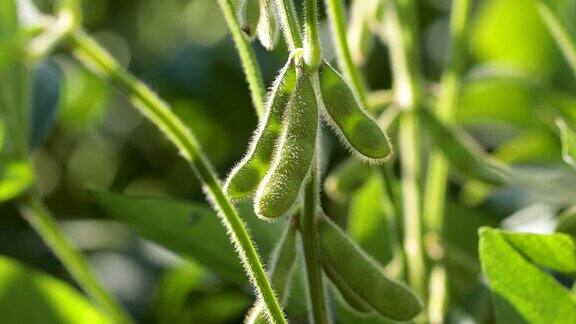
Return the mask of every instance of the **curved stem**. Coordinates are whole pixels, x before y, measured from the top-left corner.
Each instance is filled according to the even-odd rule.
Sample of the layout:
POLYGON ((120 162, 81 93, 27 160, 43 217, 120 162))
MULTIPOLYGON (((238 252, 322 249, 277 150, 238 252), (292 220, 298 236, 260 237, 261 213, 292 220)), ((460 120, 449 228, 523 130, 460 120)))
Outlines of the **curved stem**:
POLYGON ((346 79, 350 83, 362 102, 366 105, 367 90, 359 70, 353 62, 349 47, 346 33, 345 12, 343 2, 343 0, 325 0, 329 21, 332 29, 333 41, 336 48, 338 63, 346 79))
POLYGON ((420 158, 421 153, 417 110, 421 108, 422 97, 421 80, 421 75, 417 45, 416 18, 416 9, 413 0, 396 0, 391 2, 391 9, 389 13, 389 40, 397 103, 402 111, 399 122, 399 147, 402 176, 402 197, 404 217, 404 247, 407 258, 408 276, 409 283, 420 296, 426 297, 426 273, 422 241, 422 230, 420 186, 421 171, 420 158))
POLYGON ((281 26, 284 34, 284 37, 290 51, 302 47, 302 37, 301 37, 299 24, 292 0, 274 0, 276 5, 279 16, 281 22, 281 26))
POLYGON ((309 178, 305 184, 304 193, 304 200, 301 224, 301 230, 307 277, 309 297, 312 310, 311 317, 316 324, 324 324, 329 323, 329 319, 328 314, 322 274, 322 270, 318 254, 319 247, 317 241, 316 221, 318 217, 318 180, 317 159, 314 158, 312 168, 310 172, 309 178))
POLYGON ((276 323, 286 323, 282 310, 271 287, 259 255, 247 230, 237 211, 223 191, 222 187, 210 163, 204 154, 192 133, 161 99, 144 84, 138 80, 125 70, 97 43, 87 35, 79 31, 72 34, 73 53, 76 58, 88 68, 103 78, 113 82, 145 116, 159 128, 180 151, 184 158, 189 161, 196 175, 204 185, 204 189, 209 200, 217 211, 220 219, 230 235, 230 239, 233 244, 249 277, 266 306, 270 316, 276 323))
MULTIPOLYGON (((448 162, 438 148, 432 148, 427 175, 423 211, 430 238, 429 242, 433 244, 430 255, 436 262, 431 272, 430 283, 430 301, 428 310, 430 322, 443 322, 445 312, 447 293, 446 271, 443 262, 443 238, 444 212, 448 174, 448 162)), ((466 46, 466 27, 471 5, 471 0, 453 1, 450 26, 451 46, 450 54, 451 60, 442 77, 440 92, 436 113, 439 118, 447 123, 453 123, 460 94, 460 90, 465 62, 466 46)))
POLYGON ((232 4, 230 0, 218 0, 221 9, 237 49, 251 94, 252 101, 258 117, 262 117, 265 107, 265 96, 264 85, 259 65, 258 64, 253 50, 249 41, 243 36, 232 4))
POLYGON ((308 70, 313 72, 317 70, 321 60, 321 45, 318 33, 318 21, 317 12, 318 8, 317 0, 305 0, 305 33, 304 56, 305 62, 308 70))
POLYGON ((132 320, 115 298, 112 297, 102 286, 90 268, 85 258, 75 249, 73 245, 59 228, 57 223, 54 218, 39 197, 37 193, 33 192, 28 195, 20 207, 21 214, 42 238, 44 242, 48 245, 76 281, 89 296, 117 323, 132 323, 132 320))

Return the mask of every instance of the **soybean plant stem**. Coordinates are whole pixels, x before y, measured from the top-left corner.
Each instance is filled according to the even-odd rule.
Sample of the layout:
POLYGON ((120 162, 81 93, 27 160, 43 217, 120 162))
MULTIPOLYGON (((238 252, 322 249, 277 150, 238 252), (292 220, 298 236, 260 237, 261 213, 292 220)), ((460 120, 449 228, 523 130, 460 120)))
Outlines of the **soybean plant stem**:
POLYGON ((300 29, 298 19, 294 7, 293 0, 274 0, 279 16, 281 23, 281 27, 283 31, 285 40, 287 44, 290 51, 297 49, 302 47, 302 38, 300 33, 300 29))
POLYGON ((417 110, 421 108, 422 100, 421 77, 417 40, 417 17, 415 5, 413 0, 392 0, 389 15, 389 40, 396 98, 397 103, 401 110, 399 125, 399 147, 402 176, 402 198, 404 217, 404 247, 407 260, 408 280, 413 289, 422 297, 426 297, 426 273, 422 241, 422 222, 420 188, 421 167, 420 162, 420 142, 417 110))
POLYGON ((309 296, 312 310, 311 317, 314 324, 324 324, 329 323, 329 320, 324 289, 321 266, 318 253, 319 250, 316 226, 316 222, 318 218, 318 209, 319 203, 318 194, 318 180, 317 159, 314 158, 308 181, 305 183, 304 194, 304 203, 300 230, 301 230, 307 277, 309 296))
POLYGON ((253 50, 250 43, 243 35, 235 13, 234 6, 230 0, 218 0, 220 7, 232 36, 239 54, 241 62, 248 84, 251 94, 252 101, 259 118, 264 114, 265 96, 264 85, 259 65, 258 64, 253 50))
MULTIPOLYGON (((445 312, 447 293, 446 271, 443 263, 444 255, 443 229, 448 169, 448 162, 439 149, 436 147, 432 149, 428 168, 423 208, 424 217, 429 233, 427 237, 431 238, 425 242, 431 245, 428 253, 435 263, 432 270, 430 280, 430 298, 428 310, 430 322, 443 322, 445 312)), ((442 77, 440 91, 436 113, 439 119, 447 123, 453 123, 459 99, 466 54, 466 28, 472 0, 459 0, 452 3, 450 26, 451 47, 450 52, 450 61, 442 77)))
POLYGON ((321 45, 318 33, 318 19, 317 15, 318 5, 317 0, 305 0, 305 25, 304 23, 305 33, 304 57, 307 68, 310 71, 316 71, 320 63, 321 57, 321 45))
POLYGON ((343 0, 325 0, 326 7, 328 16, 332 31, 333 41, 335 45, 338 63, 347 81, 350 83, 362 102, 366 105, 367 101, 367 90, 359 70, 353 62, 348 44, 346 32, 345 14, 343 0))
POLYGON ((220 219, 230 235, 230 239, 233 244, 249 277, 266 306, 271 319, 276 323, 286 323, 283 313, 270 284, 258 253, 248 232, 236 209, 223 191, 222 187, 209 161, 201 149, 194 135, 175 114, 171 111, 170 107, 145 85, 120 66, 116 60, 110 55, 93 39, 81 31, 77 31, 72 35, 73 53, 75 57, 89 69, 101 77, 110 81, 116 85, 143 114, 160 129, 179 150, 182 155, 191 165, 194 172, 203 184, 207 197, 217 211, 220 219))
POLYGON ((74 247, 64 234, 59 228, 57 223, 36 192, 34 191, 28 194, 20 208, 21 214, 35 230, 58 258, 76 281, 82 288, 111 318, 116 323, 133 323, 130 317, 120 305, 117 300, 110 295, 102 286, 91 270, 86 260, 74 247))
POLYGON ((550 32, 556 41, 569 65, 570 65, 575 75, 576 75, 576 36, 573 32, 571 33, 567 26, 555 10, 549 0, 536 0, 536 5, 539 12, 550 32))

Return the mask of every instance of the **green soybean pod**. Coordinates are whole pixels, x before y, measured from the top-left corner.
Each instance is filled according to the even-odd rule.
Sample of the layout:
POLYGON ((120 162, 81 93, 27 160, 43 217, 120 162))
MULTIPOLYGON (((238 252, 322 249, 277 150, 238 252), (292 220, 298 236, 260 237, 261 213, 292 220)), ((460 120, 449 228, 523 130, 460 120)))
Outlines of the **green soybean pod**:
POLYGON ((363 252, 339 227, 326 217, 321 216, 318 223, 320 254, 321 261, 326 273, 340 291, 347 301, 353 301, 352 306, 367 311, 372 310, 387 318, 399 321, 407 321, 417 316, 422 310, 422 303, 411 290, 402 284, 391 279, 383 272, 377 262, 363 252))
POLYGON ((263 0, 263 11, 261 15, 260 21, 257 28, 257 35, 258 39, 264 48, 269 51, 273 50, 278 41, 280 32, 279 29, 275 9, 271 0, 263 0))
MULTIPOLYGON (((278 243, 272 255, 271 266, 269 274, 271 283, 278 297, 281 304, 285 304, 289 296, 293 272, 296 262, 297 257, 296 240, 296 229, 292 224, 288 224, 285 233, 278 243)), ((266 324, 265 305, 261 300, 258 300, 248 314, 244 322, 246 324, 251 324, 255 323, 262 324, 266 324)))
POLYGON ((298 67, 297 83, 294 92, 287 105, 282 133, 273 164, 258 188, 255 201, 255 213, 264 219, 280 217, 288 213, 297 199, 303 183, 309 172, 316 147, 319 120, 317 102, 310 76, 306 74, 298 67))
POLYGON ((327 177, 324 184, 324 188, 327 195, 334 200, 340 202, 344 202, 349 198, 351 193, 352 193, 361 187, 373 173, 373 167, 362 163, 358 160, 353 158, 349 158, 338 165, 327 177))
POLYGON ((351 150, 357 156, 372 163, 379 163, 384 161, 390 157, 392 153, 392 147, 386 135, 379 127, 376 122, 367 115, 363 107, 350 88, 338 72, 326 62, 322 63, 319 70, 321 92, 324 105, 323 114, 328 122, 335 130, 337 134, 351 150))
POLYGON ((261 14, 261 5, 260 0, 241 0, 239 7, 239 13, 238 17, 240 26, 246 37, 251 40, 255 37, 261 14))
POLYGON ((254 135, 246 155, 232 170, 227 179, 225 185, 225 189, 228 195, 233 199, 241 199, 253 193, 265 175, 269 168, 274 154, 275 147, 280 137, 282 121, 286 106, 295 87, 296 81, 296 68, 294 64, 293 56, 292 55, 277 77, 268 96, 265 115, 261 120, 258 128, 254 135))

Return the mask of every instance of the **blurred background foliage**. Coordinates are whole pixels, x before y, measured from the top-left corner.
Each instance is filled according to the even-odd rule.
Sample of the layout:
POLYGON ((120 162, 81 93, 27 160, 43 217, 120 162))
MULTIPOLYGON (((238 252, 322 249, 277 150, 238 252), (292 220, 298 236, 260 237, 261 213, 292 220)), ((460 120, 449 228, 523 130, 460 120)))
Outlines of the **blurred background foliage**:
MULTIPOLYGON (((114 88, 83 70, 62 50, 43 62, 35 72, 32 106, 34 112, 32 144, 41 194, 78 247, 87 254, 97 274, 141 323, 239 323, 252 301, 252 294, 224 231, 204 201, 200 186, 186 163, 152 125, 145 121, 114 88), (86 188, 103 188, 126 194, 176 198, 197 203, 165 203, 155 198, 128 216, 115 214, 112 206, 107 214, 90 199, 86 188), (154 231, 137 226, 147 220, 156 227, 154 231), (180 254, 176 255, 144 238, 151 239, 180 254)), ((221 177, 240 159, 257 122, 239 61, 219 8, 215 0, 83 0, 84 25, 128 69, 155 89, 195 132, 221 177)), ((576 81, 530 0, 481 0, 474 3, 468 51, 469 55, 462 100, 458 110, 458 121, 497 159, 526 169, 529 174, 541 176, 543 185, 554 177, 566 178, 569 186, 575 177, 563 162, 556 126, 544 107, 551 104, 563 111, 567 122, 576 125, 576 81)), ((480 183, 465 181, 456 174, 450 185, 446 227, 451 288, 450 320, 457 322, 468 319, 484 322, 493 322, 488 290, 479 279, 477 228, 487 225, 537 232, 552 232, 557 214, 568 205, 553 192, 547 195, 510 187, 495 190, 480 183)), ((324 199, 325 208, 336 219, 347 220, 349 232, 360 244, 383 264, 391 262, 393 252, 388 240, 394 240, 394 222, 378 198, 383 185, 375 176, 345 201, 324 199)), ((78 287, 33 231, 20 218, 10 203, 0 206, 0 254, 11 257, 78 287)), ((450 0, 425 0, 419 2, 421 43, 424 68, 432 95, 437 89, 437 83, 447 58, 448 23, 450 0)), ((392 83, 386 45, 377 42, 363 69, 371 89, 389 89, 392 83)), ((0 292, 8 296, 15 291, 40 290, 49 295, 62 282, 34 274, 15 290, 4 287, 11 270, 21 266, 0 258, 0 292)), ((249 206, 243 206, 242 213, 249 223, 263 257, 268 256, 282 225, 261 224, 251 213, 249 206)), ((283 45, 269 54, 257 43, 253 44, 267 85, 286 59, 287 51, 283 45)), ((349 155, 326 131, 327 173, 349 155)), ((304 296, 297 283, 289 309, 292 316, 305 319, 304 296)), ((566 22, 576 22, 576 1, 557 1, 566 22)), ((328 26, 321 25, 326 58, 334 58, 328 26)), ((343 322, 362 322, 338 303, 335 308, 343 322)), ((75 309, 85 313, 80 317, 98 316, 90 306, 80 303, 75 309)), ((63 290, 58 298, 64 304, 78 292, 63 290)), ((50 1, 36 1, 42 11, 51 11, 50 1)), ((0 306, 1 317, 11 310, 0 306)), ((112 196, 101 199, 126 199, 112 196)))

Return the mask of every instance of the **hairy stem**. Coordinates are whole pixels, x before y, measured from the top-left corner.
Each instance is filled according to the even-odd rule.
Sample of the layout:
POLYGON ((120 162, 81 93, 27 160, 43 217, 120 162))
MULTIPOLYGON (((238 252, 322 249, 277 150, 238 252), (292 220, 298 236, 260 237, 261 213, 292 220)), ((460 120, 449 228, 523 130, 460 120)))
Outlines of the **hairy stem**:
POLYGON ((318 5, 317 0, 305 0, 305 34, 304 57, 307 68, 310 71, 316 71, 321 61, 321 45, 318 33, 318 19, 317 15, 318 5))
POLYGON ((300 33, 300 29, 299 24, 292 0, 274 0, 276 5, 279 16, 281 23, 281 27, 283 31, 285 40, 287 44, 290 51, 302 47, 302 37, 300 33))
POLYGON ((37 194, 32 191, 20 206, 20 211, 22 215, 41 237, 48 246, 55 254, 75 280, 90 297, 113 319, 115 323, 132 323, 132 320, 115 298, 110 295, 102 286, 91 270, 85 258, 79 253, 61 230, 60 230, 56 221, 37 194))
POLYGON ((347 81, 350 83, 362 102, 366 105, 367 90, 359 70, 353 62, 348 43, 346 32, 345 12, 344 7, 343 0, 325 0, 326 7, 329 20, 332 31, 333 41, 335 45, 338 63, 347 81))
POLYGON ((402 200, 404 216, 404 248, 407 259, 408 281, 415 291, 421 296, 426 296, 426 273, 422 241, 422 230, 420 186, 421 169, 420 160, 420 142, 417 110, 421 108, 422 100, 421 77, 416 29, 417 17, 415 5, 412 0, 393 0, 389 12, 389 40, 397 103, 401 110, 399 125, 399 147, 402 176, 402 200))
MULTIPOLYGON (((443 236, 444 212, 448 172, 448 162, 438 148, 433 148, 431 154, 428 168, 423 210, 424 216, 429 233, 427 242, 432 244, 428 254, 435 262, 430 279, 430 288, 429 319, 433 322, 443 321, 445 312, 447 292, 446 271, 442 262, 443 258, 443 236)), ((447 123, 453 123, 459 98, 465 61, 466 47, 466 28, 472 0, 453 1, 450 25, 451 46, 450 53, 450 61, 442 77, 439 98, 436 112, 439 119, 447 123)))
POLYGON ((73 34, 72 40, 74 56, 89 69, 102 77, 114 83, 145 116, 159 128, 180 151, 184 158, 189 161, 196 175, 203 184, 207 197, 217 211, 221 221, 226 228, 249 277, 266 306, 270 316, 275 323, 286 323, 282 310, 271 287, 259 255, 247 230, 237 211, 223 191, 222 187, 210 163, 201 149, 196 139, 192 133, 177 116, 172 113, 171 108, 145 85, 121 67, 100 45, 87 35, 79 31, 73 34))
POLYGON ((231 0, 218 0, 221 9, 237 49, 251 94, 252 101, 259 118, 264 114, 265 97, 264 84, 261 74, 260 68, 258 64, 253 50, 249 41, 244 37, 235 13, 234 7, 231 0))
POLYGON ((312 310, 311 315, 314 324, 324 324, 329 323, 329 320, 324 289, 321 264, 319 260, 318 249, 316 223, 318 216, 318 208, 319 204, 318 193, 318 177, 317 162, 315 158, 313 164, 308 181, 305 183, 304 194, 304 201, 301 224, 301 229, 303 246, 307 277, 309 297, 312 310))

